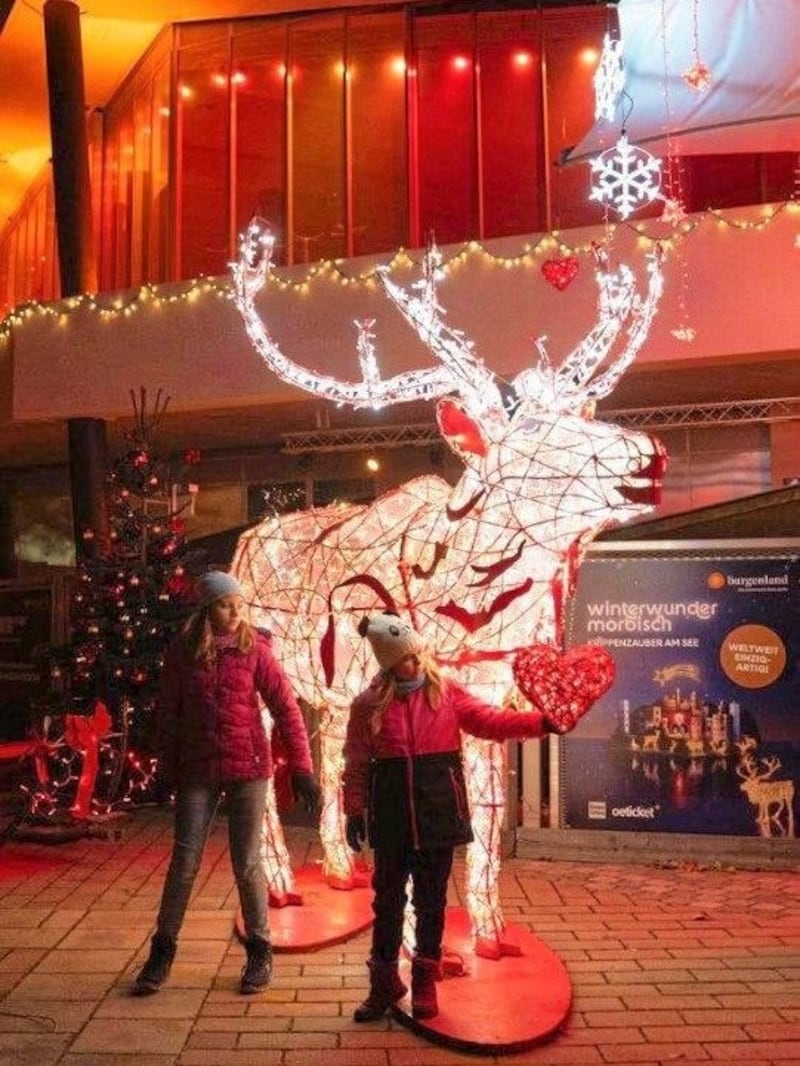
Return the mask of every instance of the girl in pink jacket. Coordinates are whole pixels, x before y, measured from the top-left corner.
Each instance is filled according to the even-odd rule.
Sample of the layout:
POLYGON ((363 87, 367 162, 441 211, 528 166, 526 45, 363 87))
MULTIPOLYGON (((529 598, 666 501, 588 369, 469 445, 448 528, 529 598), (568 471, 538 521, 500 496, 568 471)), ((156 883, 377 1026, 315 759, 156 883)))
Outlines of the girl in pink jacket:
POLYGON ((353 1014, 357 1022, 376 1020, 407 991, 398 974, 407 881, 411 874, 416 925, 416 950, 412 965, 412 1012, 416 1018, 431 1018, 438 1012, 435 981, 438 974, 445 917, 447 887, 455 846, 473 840, 461 755, 461 731, 493 741, 543 737, 550 729, 541 713, 502 709, 483 703, 454 681, 442 677, 418 633, 394 614, 385 614, 363 619, 358 631, 369 640, 382 672, 352 704, 344 750, 343 794, 348 846, 358 852, 366 838, 374 850, 373 898, 374 919, 371 954, 369 995, 353 1014))
POLYGON ((309 742, 304 720, 287 678, 272 651, 269 636, 253 628, 244 620, 242 589, 230 574, 212 571, 198 579, 199 603, 166 656, 159 697, 160 770, 167 785, 176 790, 174 844, 149 957, 131 989, 136 996, 156 993, 167 978, 175 955, 177 941, 214 815, 223 791, 227 801, 230 851, 246 933, 247 961, 242 973, 240 991, 245 994, 258 993, 270 983, 272 963, 267 906, 267 889, 259 845, 268 781, 273 772, 271 747, 263 720, 260 699, 267 705, 287 754, 294 793, 310 810, 318 805, 319 789, 313 776, 309 742))

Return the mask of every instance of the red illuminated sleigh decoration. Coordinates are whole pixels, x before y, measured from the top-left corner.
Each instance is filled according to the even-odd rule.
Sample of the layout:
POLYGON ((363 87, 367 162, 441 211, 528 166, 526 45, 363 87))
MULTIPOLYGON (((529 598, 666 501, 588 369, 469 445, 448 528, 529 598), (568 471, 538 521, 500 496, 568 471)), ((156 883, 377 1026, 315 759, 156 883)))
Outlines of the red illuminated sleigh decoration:
MULTIPOLYGON (((321 780, 324 798, 320 829, 326 878, 335 887, 350 888, 359 876, 344 838, 340 790, 342 750, 349 705, 376 669, 355 629, 362 615, 392 603, 422 631, 445 667, 485 700, 502 704, 515 688, 512 667, 516 651, 532 644, 561 644, 563 598, 571 589, 583 549, 606 526, 643 514, 658 502, 665 458, 661 444, 651 436, 592 420, 594 401, 609 394, 644 342, 663 287, 658 255, 647 258, 647 291, 639 296, 633 274, 625 265, 613 272, 599 259, 597 323, 557 370, 540 343, 537 364, 514 378, 514 407, 507 405, 494 379, 463 334, 447 326, 437 296, 439 251, 428 248, 422 281, 409 293, 380 271, 383 290, 436 358, 436 366, 382 379, 378 370, 369 323, 359 323, 358 352, 363 380, 348 383, 300 366, 280 351, 254 304, 270 272, 273 237, 254 220, 242 238, 239 258, 232 268, 234 300, 255 348, 278 377, 306 391, 354 407, 374 407, 423 398, 437 399, 437 421, 443 437, 465 466, 455 488, 435 475, 417 477, 369 505, 336 505, 264 520, 240 538, 232 568, 252 605, 253 619, 273 631, 278 653, 297 692, 321 710, 321 780)), ((505 782, 503 745, 467 737, 464 744, 475 840, 468 849, 466 899, 478 953, 492 958, 509 951, 497 892, 505 782)), ((264 861, 273 896, 293 893, 293 879, 274 804, 267 804, 264 861)))

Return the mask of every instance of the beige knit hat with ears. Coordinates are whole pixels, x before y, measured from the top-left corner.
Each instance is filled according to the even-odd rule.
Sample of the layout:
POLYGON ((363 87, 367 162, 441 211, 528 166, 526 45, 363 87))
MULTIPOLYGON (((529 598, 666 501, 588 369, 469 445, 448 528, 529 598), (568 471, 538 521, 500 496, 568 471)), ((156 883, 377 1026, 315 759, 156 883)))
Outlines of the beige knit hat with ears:
POLYGON ((411 655, 418 655, 426 648, 423 639, 410 624, 402 620, 396 614, 385 613, 377 615, 364 617, 359 624, 358 633, 369 641, 379 665, 383 671, 389 671, 401 660, 411 655))

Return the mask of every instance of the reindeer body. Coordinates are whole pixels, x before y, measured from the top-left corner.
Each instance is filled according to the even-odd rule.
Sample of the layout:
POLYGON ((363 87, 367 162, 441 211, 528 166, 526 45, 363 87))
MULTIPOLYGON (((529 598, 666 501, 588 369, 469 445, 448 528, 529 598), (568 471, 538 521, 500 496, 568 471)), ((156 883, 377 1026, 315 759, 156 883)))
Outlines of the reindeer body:
MULTIPOLYGON (((443 436, 465 467, 455 488, 433 475, 414 479, 367 506, 336 506, 268 519, 241 536, 232 567, 251 604, 253 621, 272 630, 281 660, 298 693, 321 710, 323 808, 320 829, 328 878, 340 888, 353 884, 353 857, 345 843, 339 791, 343 744, 350 702, 366 685, 375 668, 356 629, 361 616, 390 601, 411 618, 444 666, 486 701, 501 704, 513 689, 512 656, 531 642, 561 641, 563 601, 585 545, 605 526, 646 512, 658 499, 665 458, 662 446, 649 435, 594 421, 589 413, 594 398, 607 394, 643 342, 661 290, 657 259, 649 263, 650 291, 645 302, 635 297, 632 272, 600 273, 599 322, 556 372, 540 346, 540 364, 514 380, 520 403, 509 413, 493 380, 462 335, 444 325, 436 294, 436 249, 426 255, 421 297, 412 297, 382 276, 385 292, 441 362, 434 368, 383 381, 377 374, 368 323, 360 323, 358 350, 365 381, 339 384, 297 366, 274 343, 255 308, 254 299, 267 278, 272 242, 254 222, 243 238, 241 258, 233 268, 234 298, 253 344, 271 368, 286 381, 356 406, 438 395, 437 419, 443 436), (596 371, 626 326, 625 351, 597 378, 596 371)), ((498 893, 499 856, 505 787, 503 746, 465 737, 465 760, 475 835, 467 857, 467 902, 479 953, 496 957, 506 950, 498 893)), ((266 812, 266 847, 273 859, 280 849, 278 819, 266 812)), ((290 888, 290 873, 283 869, 278 889, 290 888)))
MULTIPOLYGON (((355 634, 360 617, 376 608, 375 582, 421 631, 444 664, 486 701, 501 704, 512 690, 511 658, 516 650, 535 641, 552 642, 559 637, 553 589, 562 587, 565 566, 575 565, 575 552, 607 523, 608 508, 636 514, 653 498, 661 456, 660 446, 645 434, 629 433, 577 416, 553 417, 544 411, 521 410, 500 442, 483 442, 482 455, 464 451, 462 440, 468 428, 462 408, 443 400, 438 413, 443 430, 454 422, 458 432, 446 434, 449 444, 466 456, 467 470, 455 488, 433 475, 416 478, 367 506, 334 506, 266 520, 241 537, 232 568, 253 603, 253 620, 272 629, 281 660, 296 690, 312 705, 324 707, 322 777, 324 800, 321 828, 327 871, 337 884, 346 884, 353 872, 352 856, 343 841, 339 789, 342 749, 349 705, 374 670, 366 644, 355 634), (322 654, 331 609, 334 616, 333 671, 327 676, 322 654)), ((465 752, 471 804, 484 828, 469 850, 467 898, 479 939, 497 940, 503 932, 495 878, 486 878, 487 857, 497 853, 504 805, 505 774, 503 746, 466 737, 465 752)))

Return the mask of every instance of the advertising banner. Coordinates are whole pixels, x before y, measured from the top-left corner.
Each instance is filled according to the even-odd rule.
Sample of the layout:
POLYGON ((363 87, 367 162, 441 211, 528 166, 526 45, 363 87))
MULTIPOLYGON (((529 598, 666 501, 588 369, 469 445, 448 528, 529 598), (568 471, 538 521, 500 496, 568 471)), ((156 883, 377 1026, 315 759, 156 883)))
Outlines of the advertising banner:
POLYGON ((567 828, 785 837, 797 836, 800 789, 800 580, 797 552, 693 554, 684 549, 591 555, 581 567, 567 625, 568 645, 597 644, 607 649, 615 661, 615 681, 570 735, 559 740, 560 825, 567 828))

